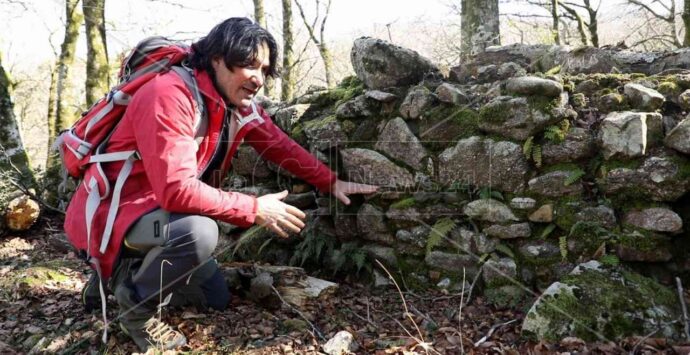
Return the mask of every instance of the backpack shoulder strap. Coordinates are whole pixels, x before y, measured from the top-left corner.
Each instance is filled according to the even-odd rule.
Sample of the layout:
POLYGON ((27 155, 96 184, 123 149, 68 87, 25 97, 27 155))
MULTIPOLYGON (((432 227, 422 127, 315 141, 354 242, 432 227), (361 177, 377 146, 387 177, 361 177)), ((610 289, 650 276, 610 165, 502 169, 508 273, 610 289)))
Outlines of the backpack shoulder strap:
POLYGON ((176 65, 171 67, 171 68, 185 83, 196 103, 194 124, 195 130, 195 139, 198 145, 200 144, 207 132, 208 126, 208 114, 200 91, 196 80, 193 74, 193 70, 183 65, 181 66, 176 65))

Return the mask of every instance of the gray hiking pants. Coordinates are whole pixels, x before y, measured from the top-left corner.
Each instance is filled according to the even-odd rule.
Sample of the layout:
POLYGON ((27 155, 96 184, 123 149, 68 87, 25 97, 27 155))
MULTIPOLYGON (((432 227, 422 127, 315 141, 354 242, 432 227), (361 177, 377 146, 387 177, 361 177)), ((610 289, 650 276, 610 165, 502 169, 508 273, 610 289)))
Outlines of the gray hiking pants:
POLYGON ((184 305, 189 304, 221 310, 226 308, 230 299, 230 295, 226 282, 218 268, 216 261, 211 257, 218 241, 219 234, 216 222, 205 216, 172 213, 159 209, 141 217, 130 230, 126 236, 122 262, 124 267, 129 269, 126 278, 122 278, 135 293, 139 300, 155 298, 155 300, 164 299, 172 292, 171 305, 184 305))

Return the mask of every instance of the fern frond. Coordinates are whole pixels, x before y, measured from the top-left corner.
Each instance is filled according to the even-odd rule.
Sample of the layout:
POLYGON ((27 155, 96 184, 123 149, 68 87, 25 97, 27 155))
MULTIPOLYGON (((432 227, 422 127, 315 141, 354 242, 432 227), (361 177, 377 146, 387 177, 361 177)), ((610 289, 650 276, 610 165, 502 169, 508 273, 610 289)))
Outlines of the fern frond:
POLYGON ((501 243, 502 244, 498 244, 495 249, 500 252, 513 259, 515 259, 515 256, 512 250, 506 245, 501 243))
POLYGON ((534 136, 530 136, 525 142, 523 145, 523 153, 526 159, 530 159, 532 154, 532 150, 533 146, 534 136))
POLYGON ((559 247, 561 256, 563 261, 567 260, 568 252, 567 241, 567 237, 565 236, 561 236, 559 239, 559 247))
POLYGON ((450 231, 456 227, 456 222, 451 219, 446 217, 438 220, 433 226, 428 237, 426 245, 426 249, 427 253, 431 252, 436 246, 440 245, 442 241, 450 231))
POLYGON ((238 239, 236 244, 231 253, 230 258, 233 259, 237 252, 242 248, 244 248, 256 240, 267 234, 265 228, 261 226, 255 225, 243 233, 238 239))
POLYGON ((582 171, 584 170, 578 168, 578 169, 571 171, 568 177, 564 182, 564 186, 569 186, 576 182, 577 181, 585 175, 585 171, 582 171))
POLYGON ((541 168, 542 164, 542 149, 541 145, 537 144, 535 144, 532 150, 532 158, 537 168, 541 168))
POLYGON ((545 228, 540 237, 541 239, 545 239, 547 237, 555 230, 556 226, 556 224, 551 223, 545 228))

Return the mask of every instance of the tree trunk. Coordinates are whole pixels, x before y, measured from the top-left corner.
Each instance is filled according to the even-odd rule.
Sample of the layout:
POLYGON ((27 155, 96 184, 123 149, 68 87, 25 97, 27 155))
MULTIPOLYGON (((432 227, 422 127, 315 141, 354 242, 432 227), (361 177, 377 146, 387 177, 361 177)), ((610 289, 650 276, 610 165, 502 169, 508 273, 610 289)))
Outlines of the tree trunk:
MULTIPOLYGON (((253 0, 254 8, 254 13, 255 21, 263 28, 267 29, 267 25, 265 17, 264 4, 264 0, 253 0)), ((264 96, 271 97, 273 93, 275 85, 275 81, 271 78, 266 78, 264 85, 264 96)))
POLYGON ((12 84, 9 75, 4 69, 0 60, 0 128, 0 169, 0 217, 4 214, 5 203, 4 199, 14 188, 9 182, 9 178, 28 187, 35 187, 35 179, 30 165, 29 158, 24 148, 19 125, 14 114, 14 109, 11 97, 12 84))
POLYGON ((87 42, 87 69, 85 86, 87 107, 91 106, 109 90, 109 71, 106 42, 104 9, 105 5, 105 0, 82 0, 87 42))
POLYGON ((324 71, 325 69, 327 87, 330 88, 335 85, 335 79, 333 78, 332 65, 333 67, 332 57, 328 48, 323 40, 319 46, 319 52, 322 58, 324 65, 324 71))
POLYGON ((462 0, 461 29, 462 43, 461 48, 463 56, 475 55, 485 51, 486 47, 500 44, 499 14, 498 7, 498 0, 462 0))
POLYGON ((683 3, 683 15, 681 16, 683 19, 683 24, 685 32, 683 36, 683 47, 690 47, 690 0, 685 0, 683 3))
POLYGON ((558 0, 551 0, 551 5, 552 25, 552 29, 553 33, 554 41, 555 44, 560 45, 561 43, 560 39, 559 26, 558 4, 558 0))
MULTIPOLYGON (((70 127, 74 122, 78 116, 77 101, 73 91, 72 74, 71 72, 75 57, 76 44, 79 36, 79 28, 83 20, 83 16, 78 8, 78 4, 79 0, 66 0, 66 15, 65 34, 63 42, 61 46, 61 51, 57 65, 57 113, 54 126, 51 131, 59 132, 70 127)), ((55 137, 50 137, 51 145, 55 137)))
POLYGON ((281 101, 288 101, 292 99, 294 95, 295 85, 294 64, 293 49, 294 43, 292 25, 292 7, 291 0, 282 0, 283 24, 283 67, 281 91, 281 101))
MULTIPOLYGON (((57 66, 51 70, 51 76, 49 89, 48 104, 48 110, 47 117, 49 136, 51 139, 57 136, 56 125, 56 119, 57 111, 56 113, 57 90, 58 73, 57 66)), ((51 154, 51 142, 49 142, 48 149, 48 154, 51 154)))
MULTIPOLYGON (((80 110, 77 97, 74 92, 72 69, 75 57, 76 44, 79 36, 79 29, 83 20, 83 16, 78 8, 79 0, 65 0, 66 11, 65 34, 61 48, 61 52, 55 69, 56 73, 56 108, 51 107, 50 110, 55 110, 55 119, 49 122, 51 135, 49 139, 49 148, 53 145, 57 134, 61 131, 69 128, 79 116, 80 110)), ((45 186, 56 187, 56 191, 47 191, 46 199, 48 203, 55 204, 59 198, 57 188, 61 181, 59 154, 49 149, 47 156, 45 182, 45 186)))
POLYGON ((590 0, 584 0, 585 5, 587 9, 589 16, 588 30, 589 30, 592 46, 599 47, 598 24, 598 8, 596 9, 593 8, 590 3, 590 0))

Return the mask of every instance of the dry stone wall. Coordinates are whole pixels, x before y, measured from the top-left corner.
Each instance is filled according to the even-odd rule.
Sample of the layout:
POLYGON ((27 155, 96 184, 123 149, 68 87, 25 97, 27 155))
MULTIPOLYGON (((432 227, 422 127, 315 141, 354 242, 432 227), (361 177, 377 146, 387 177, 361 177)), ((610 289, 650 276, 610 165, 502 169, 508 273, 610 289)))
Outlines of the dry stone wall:
MULTIPOLYGON (((571 273, 578 264, 596 260, 596 269, 627 266, 667 283, 689 271, 687 242, 690 194, 690 119, 686 118, 690 101, 690 52, 644 53, 588 48, 573 51, 551 46, 510 46, 490 48, 488 53, 455 67, 447 79, 426 59, 409 50, 379 40, 364 38, 355 41, 351 57, 357 76, 349 78, 332 90, 315 90, 289 104, 268 106, 280 126, 347 180, 383 186, 378 194, 354 198, 350 207, 335 203, 333 199, 308 192, 306 185, 289 176, 277 174, 276 167, 253 154, 241 153, 236 162, 236 188, 257 189, 247 185, 292 189, 291 201, 310 211, 311 224, 291 246, 262 250, 274 262, 301 261, 322 268, 360 270, 363 254, 401 272, 408 286, 441 287, 456 292, 480 273, 482 294, 497 307, 517 306, 533 300, 530 290, 574 293, 576 277, 571 273)), ((541 334, 539 330, 553 330, 548 322, 528 325, 540 337, 552 337, 573 332, 541 334)), ((594 276, 601 284, 604 273, 615 280, 628 272, 613 272, 613 276, 602 272, 594 276)), ((636 329, 620 328, 605 334, 629 334, 636 329)), ((663 305, 664 317, 671 315, 676 305, 663 305)), ((608 303, 587 295, 589 302, 608 303)), ((642 301, 651 295, 636 295, 642 301)))

